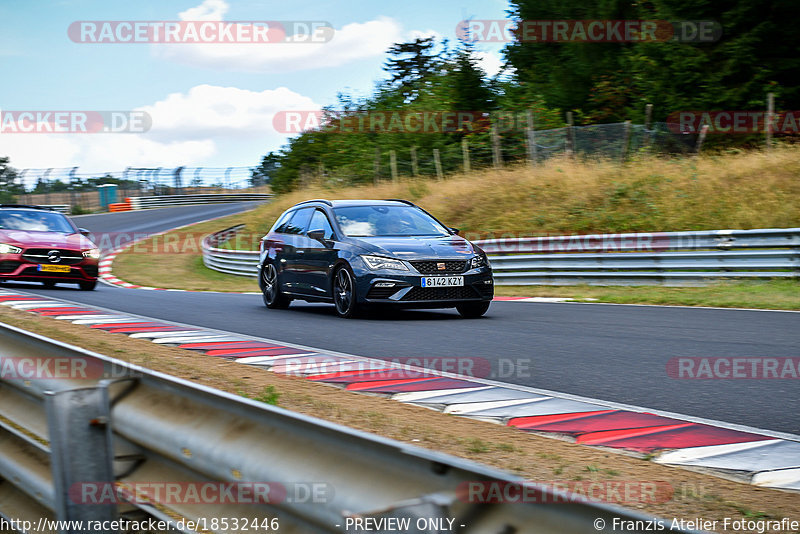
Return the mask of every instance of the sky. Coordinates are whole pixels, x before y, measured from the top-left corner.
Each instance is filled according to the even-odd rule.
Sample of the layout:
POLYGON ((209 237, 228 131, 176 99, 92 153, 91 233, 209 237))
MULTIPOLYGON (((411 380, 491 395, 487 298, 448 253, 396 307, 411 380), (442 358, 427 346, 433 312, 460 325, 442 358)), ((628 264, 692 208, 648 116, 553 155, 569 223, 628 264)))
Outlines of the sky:
MULTIPOLYGON (((361 97, 371 95, 377 81, 383 79, 387 48, 394 43, 431 35, 457 43, 456 32, 459 21, 466 19, 506 19, 507 0, 432 1, 428 0, 351 1, 299 0, 285 2, 258 0, 192 0, 119 2, 103 0, 4 0, 0 5, 0 19, 4 21, 0 39, 3 84, 0 88, 0 156, 8 156, 16 169, 79 167, 79 173, 119 171, 127 167, 227 166, 256 166, 263 155, 284 145, 289 137, 273 127, 272 116, 283 110, 309 111, 336 105, 338 92, 361 97), (196 29, 204 21, 248 22, 277 21, 305 24, 320 22, 334 30, 316 29, 317 42, 219 43, 107 42, 130 35, 120 21, 193 21, 196 29), (69 133, 49 133, 46 122, 57 121, 55 111, 116 112, 123 118, 149 116, 151 123, 147 132, 83 133, 79 124, 69 133), (36 118, 38 133, 16 133, 23 111, 53 112, 36 118), (114 33, 102 33, 104 21, 115 22, 114 33)), ((500 69, 502 43, 481 43, 476 46, 482 68, 492 75, 500 69)), ((294 24, 282 24, 292 36, 294 24)), ((267 33, 267 38, 274 41, 277 33, 267 33)))

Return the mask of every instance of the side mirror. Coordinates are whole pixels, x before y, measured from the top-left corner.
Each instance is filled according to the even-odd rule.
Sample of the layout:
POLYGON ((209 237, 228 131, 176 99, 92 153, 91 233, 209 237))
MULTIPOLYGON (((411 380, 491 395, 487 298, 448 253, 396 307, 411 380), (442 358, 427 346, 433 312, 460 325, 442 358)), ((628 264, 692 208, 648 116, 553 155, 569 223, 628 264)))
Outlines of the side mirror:
POLYGON ((460 231, 460 229, 458 228, 451 227, 449 228, 448 228, 453 235, 459 235, 460 231))
POLYGON ((315 230, 307 233, 307 236, 311 239, 318 241, 327 247, 328 247, 331 241, 325 238, 325 232, 322 230, 315 230))
POLYGON ((78 228, 78 232, 83 235, 87 237, 90 236, 91 232, 88 230, 84 228, 78 228))

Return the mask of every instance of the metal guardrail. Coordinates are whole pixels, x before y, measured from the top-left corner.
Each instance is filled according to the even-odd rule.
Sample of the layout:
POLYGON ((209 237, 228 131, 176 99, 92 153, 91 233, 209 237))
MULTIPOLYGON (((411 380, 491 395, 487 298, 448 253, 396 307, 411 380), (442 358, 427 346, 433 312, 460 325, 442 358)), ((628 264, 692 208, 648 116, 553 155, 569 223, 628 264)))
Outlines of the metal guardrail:
POLYGON ((131 208, 135 210, 195 204, 200 204, 230 202, 255 201, 266 201, 273 197, 269 194, 247 193, 241 194, 207 194, 185 195, 170 195, 139 197, 130 197, 131 208))
POLYGON ((39 204, 39 206, 53 209, 54 210, 63 214, 69 215, 71 211, 71 206, 67 204, 39 204))
MULTIPOLYGON (((800 277, 800 228, 782 229, 726 230, 687 232, 584 235, 479 240, 474 242, 488 253, 497 285, 566 285, 579 284, 602 285, 696 285, 719 279, 792 278, 800 277)), ((258 252, 219 248, 220 244, 235 236, 241 225, 212 234, 203 242, 204 265, 221 272, 243 276, 257 277, 258 252)))
POLYGON ((0 390, 0 516, 40 526, 35 531, 44 532, 40 519, 99 521, 158 519, 176 531, 237 532, 220 519, 276 520, 282 533, 351 533, 354 518, 454 520, 457 529, 411 528, 404 532, 521 533, 561 533, 612 532, 613 520, 642 521, 629 532, 642 532, 653 518, 619 508, 566 497, 545 486, 536 486, 510 474, 469 461, 361 432, 219 391, 133 365, 0 323, 0 342, 3 372, 0 390), (471 499, 466 491, 470 484, 525 488, 527 499, 471 499), (32 362, 26 369, 67 369, 60 378, 33 376, 10 378, 8 369, 22 369, 22 361, 32 362), (231 498, 224 498, 196 489, 193 501, 187 492, 163 490, 173 484, 203 488, 229 485, 231 498), (187 528, 185 520, 205 521, 204 528, 187 528), (142 487, 152 489, 148 499, 143 498, 142 487), (152 492, 154 485, 162 488, 161 494, 152 492), (242 498, 241 487, 251 488, 242 498), (602 520, 606 528, 595 527, 602 520))

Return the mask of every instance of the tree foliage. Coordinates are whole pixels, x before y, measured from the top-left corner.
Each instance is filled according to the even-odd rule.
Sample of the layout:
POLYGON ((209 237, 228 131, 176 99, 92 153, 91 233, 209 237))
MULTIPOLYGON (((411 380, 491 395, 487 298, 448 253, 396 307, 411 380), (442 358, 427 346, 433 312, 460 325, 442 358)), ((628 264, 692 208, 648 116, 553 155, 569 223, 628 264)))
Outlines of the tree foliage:
POLYGON ((0 204, 16 203, 16 195, 24 193, 24 187, 19 182, 18 172, 10 165, 10 161, 8 157, 0 157, 0 204))
MULTIPOLYGON (((437 134, 401 132, 377 133, 367 130, 339 133, 348 120, 390 110, 413 111, 475 111, 494 115, 510 113, 518 117, 533 112, 536 130, 563 127, 564 111, 573 111, 579 125, 643 120, 646 103, 654 104, 654 120, 663 121, 670 113, 685 110, 764 110, 767 91, 776 93, 776 110, 794 110, 800 105, 800 33, 792 27, 800 14, 800 2, 794 0, 611 0, 510 0, 509 17, 514 20, 715 21, 721 29, 721 37, 708 43, 679 40, 616 42, 510 42, 504 50, 505 69, 512 77, 490 78, 480 69, 473 46, 463 42, 454 49, 429 37, 390 46, 384 67, 387 78, 377 84, 372 95, 361 100, 340 93, 337 109, 327 109, 329 130, 307 131, 290 140, 280 151, 267 153, 252 179, 269 180, 276 192, 288 191, 315 178, 334 184, 367 182, 390 176, 388 153, 395 151, 399 174, 411 175, 411 153, 416 150, 420 175, 434 175, 432 151, 439 150, 445 172, 458 169, 461 163, 461 142, 467 139, 474 166, 492 164, 491 141, 488 127, 437 134)), ((524 126, 502 134, 503 153, 506 160, 526 157, 524 126)), ((736 139, 726 142, 747 143, 748 139, 736 139)))

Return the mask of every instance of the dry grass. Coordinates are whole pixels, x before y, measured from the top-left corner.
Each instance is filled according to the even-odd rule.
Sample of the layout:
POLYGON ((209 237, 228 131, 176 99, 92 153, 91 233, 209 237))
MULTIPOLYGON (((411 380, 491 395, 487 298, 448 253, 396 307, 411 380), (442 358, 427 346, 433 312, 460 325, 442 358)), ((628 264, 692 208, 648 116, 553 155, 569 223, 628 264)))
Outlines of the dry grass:
POLYGON ((534 170, 526 166, 453 175, 441 183, 429 178, 357 187, 336 188, 317 185, 279 197, 273 202, 243 217, 250 231, 263 235, 281 212, 298 201, 321 197, 331 199, 356 198, 404 198, 414 201, 447 224, 462 229, 466 235, 509 232, 526 235, 584 233, 610 233, 632 231, 671 231, 734 228, 796 227, 800 219, 800 147, 783 147, 769 152, 756 151, 673 159, 642 157, 626 163, 599 160, 583 162, 560 158, 550 160, 534 170))
POLYGON ((764 281, 722 282, 700 287, 672 287, 650 286, 624 287, 604 287, 583 285, 577 286, 495 286, 496 295, 508 296, 568 297, 580 300, 587 299, 598 302, 615 303, 745 308, 788 310, 800 310, 800 283, 795 280, 769 280, 764 281))

